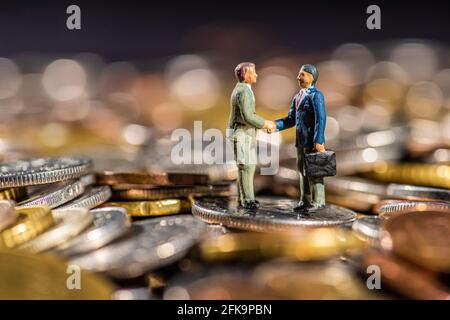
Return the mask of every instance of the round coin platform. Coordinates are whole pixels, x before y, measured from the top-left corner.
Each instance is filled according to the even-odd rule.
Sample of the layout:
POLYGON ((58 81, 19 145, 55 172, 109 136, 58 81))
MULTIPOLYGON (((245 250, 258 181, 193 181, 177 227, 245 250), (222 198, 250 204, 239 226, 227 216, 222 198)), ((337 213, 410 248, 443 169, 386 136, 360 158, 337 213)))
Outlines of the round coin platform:
POLYGON ((257 199, 260 203, 260 207, 253 211, 238 208, 237 197, 214 197, 206 198, 196 199, 192 207, 192 212, 194 216, 208 223, 221 224, 227 227, 252 231, 267 232, 294 231, 308 227, 318 227, 349 226, 356 218, 356 213, 351 210, 341 207, 328 204, 322 209, 306 212, 296 212, 293 208, 297 205, 297 201, 285 198, 261 197, 257 199))

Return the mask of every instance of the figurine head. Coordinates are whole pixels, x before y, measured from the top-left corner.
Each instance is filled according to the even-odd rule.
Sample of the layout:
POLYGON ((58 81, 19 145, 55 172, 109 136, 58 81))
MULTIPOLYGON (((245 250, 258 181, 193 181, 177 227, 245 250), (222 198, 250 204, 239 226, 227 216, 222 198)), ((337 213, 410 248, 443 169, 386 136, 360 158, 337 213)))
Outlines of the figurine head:
POLYGON ((319 75, 317 68, 313 65, 309 64, 304 64, 299 71, 297 78, 298 81, 301 88, 307 88, 311 86, 311 85, 315 85, 319 75))
POLYGON ((256 83, 257 79, 257 75, 255 67, 255 64, 250 62, 245 62, 238 64, 235 69, 235 75, 238 81, 240 82, 244 82, 250 84, 256 83))

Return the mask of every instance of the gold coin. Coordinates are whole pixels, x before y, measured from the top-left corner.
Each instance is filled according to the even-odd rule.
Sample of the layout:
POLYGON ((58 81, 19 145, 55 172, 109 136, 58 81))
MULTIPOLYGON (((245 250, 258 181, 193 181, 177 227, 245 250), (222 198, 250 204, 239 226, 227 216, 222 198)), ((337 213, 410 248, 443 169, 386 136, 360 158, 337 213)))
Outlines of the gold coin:
POLYGON ((10 188, 2 190, 0 190, 0 200, 9 200, 20 201, 24 199, 27 195, 26 188, 22 187, 16 187, 14 188, 10 188))
POLYGON ((186 211, 190 207, 190 203, 188 200, 172 199, 165 199, 167 200, 149 201, 140 201, 118 202, 109 202, 105 203, 100 207, 108 207, 112 206, 121 207, 127 210, 128 215, 132 217, 160 216, 176 214, 186 211))
POLYGON ((288 257, 292 259, 301 261, 320 260, 326 259, 343 253, 347 250, 362 249, 365 245, 362 241, 355 237, 351 231, 341 230, 330 228, 318 228, 316 229, 305 229, 304 231, 289 235, 282 235, 246 232, 242 233, 228 234, 222 236, 206 238, 200 243, 199 248, 201 257, 206 261, 251 260, 264 259, 278 257, 288 257))
POLYGON ((38 255, 16 250, 0 250, 0 280, 1 286, 0 295, 0 299, 9 299, 14 300, 27 299, 42 299, 63 300, 74 299, 78 300, 109 299, 116 288, 114 285, 102 277, 81 270, 76 266, 67 265, 65 262, 56 256, 48 254, 38 255))
POLYGON ((20 249, 28 250, 35 253, 42 252, 57 246, 78 235, 90 225, 93 220, 93 216, 87 208, 68 208, 66 209, 61 209, 53 210, 52 214, 55 221, 56 225, 42 234, 31 240, 21 245, 20 249))
POLYGON ((35 238, 49 229, 56 224, 55 223, 50 208, 46 206, 29 206, 31 207, 17 209, 19 216, 18 221, 10 227, 0 233, 0 248, 14 248, 30 240, 35 238))

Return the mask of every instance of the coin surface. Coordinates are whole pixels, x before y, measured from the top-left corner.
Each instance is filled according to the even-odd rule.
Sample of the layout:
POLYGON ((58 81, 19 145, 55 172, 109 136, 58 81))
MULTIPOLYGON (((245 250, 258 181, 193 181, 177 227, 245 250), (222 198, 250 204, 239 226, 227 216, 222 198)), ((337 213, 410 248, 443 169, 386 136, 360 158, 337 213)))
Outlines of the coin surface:
POLYGON ((128 231, 129 225, 126 210, 118 207, 111 207, 105 208, 91 210, 90 212, 93 216, 93 226, 90 227, 81 234, 55 248, 54 251, 65 256, 70 256, 83 253, 97 249, 102 247, 116 239, 128 231))
POLYGON ((381 221, 380 217, 376 216, 366 216, 364 217, 358 218, 352 223, 352 228, 356 235, 361 239, 365 240, 370 243, 375 244, 379 243, 380 235, 380 229, 381 221))
POLYGON ((18 213, 15 209, 15 205, 14 201, 8 200, 0 200, 0 231, 1 231, 10 226, 15 222, 18 217, 18 213))
POLYGON ((73 299, 80 300, 103 299, 110 299, 116 288, 111 282, 99 275, 92 274, 73 266, 69 266, 57 256, 48 254, 38 255, 16 250, 0 250, 0 281, 1 285, 0 294, 0 299, 20 300, 27 299, 56 299, 60 300, 73 299), (79 286, 74 282, 68 281, 70 275, 76 272, 79 272, 79 286))
POLYGON ((83 193, 85 189, 83 184, 78 180, 71 180, 56 183, 45 186, 40 186, 37 188, 32 188, 35 190, 29 193, 29 198, 21 202, 17 203, 17 207, 21 208, 30 206, 41 205, 45 205, 51 208, 55 208, 62 205, 79 196, 83 193))
POLYGON ((192 211, 193 215, 204 221, 209 223, 222 224, 228 227, 252 231, 270 232, 274 232, 290 230, 294 231, 306 227, 320 227, 346 225, 356 219, 356 213, 348 209, 332 205, 327 205, 324 209, 320 209, 309 213, 296 213, 293 209, 298 202, 290 199, 280 198, 262 197, 258 199, 261 205, 256 211, 239 210, 236 196, 227 198, 206 198, 196 199, 192 207, 192 211))
POLYGON ((35 158, 27 161, 21 160, 10 162, 0 164, 0 188, 26 186, 31 185, 52 183, 72 179, 74 179, 87 174, 91 171, 92 165, 92 160, 85 158, 62 157, 60 158, 35 158))
POLYGON ((362 273, 366 274, 369 266, 376 266, 381 270, 380 274, 382 287, 385 285, 405 297, 416 299, 429 300, 433 299, 442 300, 450 300, 450 294, 449 289, 439 282, 435 274, 433 274, 414 265, 410 264, 399 258, 389 254, 372 250, 363 255, 360 266, 362 273))
POLYGON ((60 207, 61 209, 66 208, 70 208, 81 207, 90 209, 94 208, 107 201, 111 196, 111 190, 109 186, 100 186, 98 187, 88 187, 81 196, 67 203, 60 207))
POLYGON ((389 250, 411 262, 424 268, 432 271, 450 273, 450 214, 441 212, 413 212, 395 216, 383 222, 383 229, 387 232, 382 232, 381 237, 381 244, 384 249, 389 250))
POLYGON ((130 233, 110 244, 93 252, 79 256, 71 260, 71 264, 75 264, 85 269, 102 272, 105 272, 111 276, 118 278, 130 278, 139 276, 148 270, 164 266, 173 262, 185 255, 187 251, 200 239, 207 225, 189 215, 180 215, 175 217, 166 217, 151 219, 133 223, 131 227, 130 233))

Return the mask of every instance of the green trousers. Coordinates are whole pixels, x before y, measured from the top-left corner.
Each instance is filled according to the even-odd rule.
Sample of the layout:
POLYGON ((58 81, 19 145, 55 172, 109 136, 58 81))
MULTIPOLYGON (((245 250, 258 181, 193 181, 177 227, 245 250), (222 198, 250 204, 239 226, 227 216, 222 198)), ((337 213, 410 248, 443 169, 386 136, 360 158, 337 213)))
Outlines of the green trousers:
POLYGON ((323 178, 310 178, 306 176, 305 171, 305 163, 304 154, 312 151, 312 148, 305 148, 300 145, 297 149, 297 167, 299 172, 300 178, 300 185, 301 201, 307 205, 315 203, 320 206, 325 204, 325 191, 323 178))
POLYGON ((253 185, 256 166, 256 147, 255 143, 256 139, 256 129, 249 129, 247 130, 236 130, 232 137, 234 157, 238 167, 238 178, 237 185, 239 201, 242 206, 249 202, 255 200, 254 193, 254 187, 253 185))

